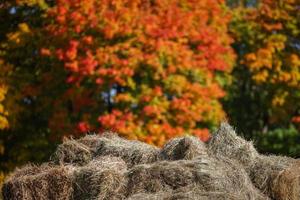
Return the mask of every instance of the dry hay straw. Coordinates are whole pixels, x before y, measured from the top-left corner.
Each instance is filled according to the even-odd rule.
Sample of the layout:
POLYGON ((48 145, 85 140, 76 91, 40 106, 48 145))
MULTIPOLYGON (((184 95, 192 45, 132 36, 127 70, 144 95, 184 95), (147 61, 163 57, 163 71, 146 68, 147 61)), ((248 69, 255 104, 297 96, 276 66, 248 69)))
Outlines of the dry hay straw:
POLYGON ((51 159, 52 163, 39 166, 29 165, 15 171, 5 182, 3 188, 4 200, 25 199, 29 200, 34 199, 72 199, 76 200, 87 199, 91 200, 120 199, 162 199, 171 200, 182 199, 221 200, 225 199, 240 200, 262 200, 270 198, 280 200, 293 200, 300 199, 300 177, 300 162, 295 159, 277 156, 264 156, 259 154, 251 143, 237 136, 232 128, 224 122, 207 145, 194 137, 189 136, 172 139, 160 149, 141 142, 125 140, 112 133, 106 133, 102 135, 89 135, 77 140, 69 139, 59 146, 51 159))
POLYGON ((127 140, 122 138, 113 133, 108 132, 101 135, 89 135, 79 140, 80 143, 84 144, 90 148, 94 152, 94 156, 110 156, 119 157, 123 159, 127 164, 129 168, 135 165, 140 164, 151 163, 156 161, 159 153, 159 148, 147 144, 139 141, 131 140, 127 140))
MULTIPOLYGON (((222 187, 227 184, 231 185, 231 188, 236 188, 236 193, 238 193, 238 196, 242 196, 245 199, 267 199, 259 190, 254 187, 251 181, 246 172, 243 168, 239 163, 225 157, 213 158, 208 159, 208 151, 205 144, 196 137, 188 136, 184 136, 186 137, 175 138, 166 143, 161 151, 160 155, 160 159, 169 160, 190 160, 198 158, 206 158, 211 163, 208 163, 209 169, 213 171, 213 164, 218 166, 216 170, 222 171, 226 177, 222 179, 227 181, 222 187)), ((209 194, 215 194, 214 192, 209 194)))
POLYGON ((300 164, 299 160, 294 159, 286 157, 276 156, 260 156, 252 167, 250 172, 250 176, 253 182, 259 189, 267 194, 272 198, 279 200, 300 200, 300 164))
POLYGON ((200 190, 196 187, 192 188, 186 188, 169 192, 146 193, 141 193, 135 194, 126 199, 129 200, 246 200, 244 199, 240 199, 235 195, 230 194, 226 192, 204 192, 200 190))
MULTIPOLYGON (((241 170, 240 165, 235 165, 229 160, 217 160, 206 157, 198 157, 193 160, 161 161, 150 164, 138 165, 128 171, 128 179, 127 196, 131 196, 138 193, 149 193, 155 196, 154 193, 161 194, 165 192, 167 196, 173 195, 172 199, 176 199, 174 194, 177 189, 178 195, 177 193, 178 198, 186 196, 190 198, 198 196, 207 196, 208 199, 213 195, 219 194, 220 197, 225 194, 230 194, 233 199, 249 199, 253 200, 260 199, 268 199, 259 192, 252 184, 245 171, 241 170)), ((153 198, 150 195, 149 199, 153 198)))
POLYGON ((64 165, 68 164, 79 165, 84 165, 91 161, 92 159, 92 154, 88 146, 85 145, 73 139, 67 139, 69 140, 65 140, 62 144, 58 146, 56 151, 51 157, 51 161, 52 161, 57 164, 60 164, 64 165))
POLYGON ((25 166, 24 168, 18 169, 7 179, 3 186, 2 190, 3 198, 6 200, 18 200, 22 199, 27 200, 37 200, 35 199, 44 200, 69 200, 72 196, 72 180, 71 175, 73 169, 68 167, 60 166, 56 166, 56 167, 45 164, 39 167, 30 165, 25 166))
POLYGON ((226 123, 222 123, 217 131, 212 137, 208 144, 208 150, 211 156, 215 157, 219 157, 233 159, 237 161, 242 164, 245 168, 247 168, 253 164, 256 159, 259 155, 253 145, 252 142, 249 142, 238 136, 236 134, 234 130, 231 126, 226 123))
POLYGON ((190 160, 198 156, 208 155, 207 154, 207 150, 205 145, 202 141, 195 137, 191 136, 184 136, 186 137, 181 137, 172 139, 164 145, 158 157, 162 160, 182 160, 180 159, 186 160, 190 160))
POLYGON ((261 155, 257 152, 252 143, 247 141, 236 135, 235 131, 227 124, 223 122, 217 132, 213 136, 208 146, 209 152, 210 155, 218 158, 226 158, 234 160, 240 163, 245 169, 256 187, 271 198, 279 200, 296 200, 300 199, 300 185, 299 181, 300 171, 300 165, 298 160, 287 157, 275 156, 267 156, 261 155))
POLYGON ((103 156, 96 159, 91 162, 85 166, 79 168, 75 171, 74 176, 74 200, 78 200, 87 199, 91 200, 93 199, 98 200, 113 199, 123 199, 124 197, 126 186, 126 178, 124 175, 127 169, 126 163, 120 158, 107 156, 103 156))

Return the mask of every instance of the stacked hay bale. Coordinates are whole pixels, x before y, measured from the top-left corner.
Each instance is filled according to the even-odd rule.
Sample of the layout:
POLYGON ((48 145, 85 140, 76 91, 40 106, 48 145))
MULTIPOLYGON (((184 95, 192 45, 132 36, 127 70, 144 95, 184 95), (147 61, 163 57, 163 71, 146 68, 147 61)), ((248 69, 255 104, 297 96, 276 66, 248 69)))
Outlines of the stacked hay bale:
POLYGON ((246 168, 251 167, 254 163, 256 159, 259 155, 258 153, 251 142, 249 142, 238 136, 236 134, 232 127, 226 123, 222 123, 219 128, 216 132, 212 137, 208 144, 208 150, 210 155, 214 157, 224 157, 238 161, 241 164, 246 168))
POLYGON ((237 167, 234 171, 229 171, 236 167, 228 162, 226 167, 224 161, 207 158, 198 158, 194 160, 160 161, 152 164, 140 165, 133 167, 128 173, 128 180, 127 197, 139 193, 147 193, 154 194, 162 192, 168 192, 169 196, 183 194, 196 196, 196 194, 200 195, 211 194, 229 194, 236 199, 266 199, 252 184, 245 171, 242 170, 238 171, 237 167))
MULTIPOLYGON (((209 198, 213 195, 215 199, 217 194, 219 199, 222 195, 226 199, 230 199, 228 193, 234 199, 267 199, 252 184, 244 169, 237 163, 231 160, 224 158, 217 158, 209 156, 205 143, 194 137, 186 136, 187 137, 176 138, 171 140, 165 144, 160 153, 159 159, 168 160, 168 162, 159 162, 152 164, 154 173, 164 174, 160 172, 158 165, 165 166, 160 169, 166 170, 165 178, 161 175, 159 176, 163 179, 171 179, 173 176, 175 180, 168 181, 177 185, 183 185, 185 189, 178 194, 173 190, 178 188, 172 188, 171 196, 182 196, 186 194, 194 197, 199 196, 206 196, 209 198), (189 172, 194 179, 190 185, 186 187, 182 184, 175 183, 180 177, 182 175, 189 173, 189 172), (183 166, 188 166, 187 170, 183 166), (174 171, 172 175, 172 170, 174 171)), ((191 179, 187 175, 181 179, 187 180, 191 179)), ((148 174, 152 170, 147 170, 148 174)))
POLYGON ((120 158, 107 156, 103 156, 95 159, 86 165, 77 169, 74 174, 74 179, 73 183, 74 189, 73 200, 91 199, 123 199, 124 197, 126 185, 126 178, 124 175, 127 169, 126 163, 120 158))
POLYGON ((59 164, 63 165, 67 164, 80 165, 84 165, 88 163, 92 160, 92 156, 91 149, 87 146, 76 141, 77 140, 69 139, 71 140, 66 140, 63 144, 59 145, 55 153, 51 156, 50 160, 56 164, 59 164))
POLYGON ((185 136, 187 137, 181 137, 172 139, 167 143, 164 146, 161 150, 159 154, 159 159, 162 160, 191 160, 195 158, 195 157, 206 156, 207 154, 207 149, 205 145, 202 141, 195 137, 189 136, 185 136))
POLYGON ((72 185, 72 174, 74 169, 70 167, 61 166, 57 166, 43 165, 39 167, 32 165, 27 165, 21 169, 17 169, 6 181, 3 187, 2 194, 4 199, 15 200, 19 200, 24 199, 28 200, 43 199, 56 200, 54 199, 66 200, 71 199, 73 190, 72 185))
POLYGON ((207 145, 195 137, 189 136, 171 139, 162 149, 140 142, 125 140, 112 133, 107 133, 100 135, 89 135, 78 140, 68 140, 59 146, 51 158, 49 163, 39 166, 29 165, 15 171, 6 181, 2 189, 4 200, 27 199, 71 199, 75 200, 88 199, 116 199, 129 199, 133 200, 142 199, 231 199, 249 200, 270 199, 299 199, 299 165, 297 160, 289 158, 272 156, 263 156, 258 154, 252 144, 237 136, 231 127, 223 123, 220 128, 207 145))
POLYGON ((257 152, 252 143, 247 141, 236 135, 234 129, 226 123, 222 123, 218 131, 213 136, 208 145, 209 153, 211 156, 231 159, 241 164, 248 174, 255 186, 271 198, 279 200, 300 200, 300 164, 299 160, 287 157, 275 156, 269 156, 261 155, 257 152))
POLYGON ((255 163, 250 170, 249 175, 254 183, 260 190, 265 191, 266 194, 275 199, 282 200, 300 200, 300 163, 296 159, 292 159, 287 157, 275 156, 266 156, 260 155, 257 159, 255 163))
POLYGON ((149 193, 139 193, 132 196, 127 199, 130 200, 162 200, 160 199, 167 200, 217 200, 237 200, 236 196, 226 193, 222 192, 216 193, 218 192, 200 192, 195 188, 190 188, 192 189, 188 192, 180 191, 167 192, 149 193))
POLYGON ((143 143, 139 141, 134 141, 126 140, 117 136, 115 133, 106 133, 101 136, 103 137, 95 136, 87 136, 79 140, 80 143, 87 146, 93 152, 93 156, 108 156, 106 155, 112 156, 119 157, 123 159, 129 167, 139 164, 143 164, 155 162, 157 158, 159 152, 159 148, 143 143))

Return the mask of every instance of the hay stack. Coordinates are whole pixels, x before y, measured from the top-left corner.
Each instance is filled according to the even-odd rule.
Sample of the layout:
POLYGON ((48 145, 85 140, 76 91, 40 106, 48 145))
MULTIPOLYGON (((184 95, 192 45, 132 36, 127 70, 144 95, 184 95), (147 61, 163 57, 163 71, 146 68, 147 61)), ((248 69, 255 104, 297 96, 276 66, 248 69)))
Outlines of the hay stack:
POLYGON ((100 135, 96 134, 90 135, 86 135, 86 136, 79 139, 78 142, 88 147, 90 147, 89 148, 93 154, 93 156, 96 156, 96 153, 100 145, 101 147, 102 143, 108 142, 114 138, 112 137, 117 137, 117 135, 115 133, 111 132, 106 132, 100 135))
POLYGON ((197 199, 206 200, 245 200, 241 197, 236 195, 237 194, 232 194, 225 192, 202 192, 200 191, 196 188, 194 188, 194 189, 188 192, 176 192, 172 194, 169 195, 169 199, 176 200, 183 200, 181 199, 188 200, 193 200, 197 199))
POLYGON ((256 161, 252 167, 250 172, 250 176, 253 182, 260 190, 264 192, 271 197, 278 200, 300 200, 300 164, 299 160, 294 159, 286 157, 276 156, 265 156, 261 155, 256 161))
POLYGON ((63 165, 67 164, 80 165, 84 165, 91 161, 92 159, 92 154, 88 146, 85 145, 77 141, 72 139, 67 139, 63 144, 59 145, 56 151, 51 157, 51 161, 52 161, 57 164, 61 164, 63 165))
POLYGON ((251 166, 259 155, 258 153, 251 142, 249 142, 238 136, 236 134, 234 130, 231 126, 226 123, 222 123, 217 131, 212 137, 208 144, 208 147, 210 155, 214 157, 224 157, 238 161, 240 163, 246 168, 251 166))
POLYGON ((192 160, 165 161, 157 162, 152 164, 138 165, 129 170, 128 175, 128 182, 127 195, 131 196, 137 193, 154 193, 168 192, 173 195, 175 190, 181 190, 178 195, 181 196, 188 195, 191 191, 194 196, 202 194, 222 194, 227 193, 236 198, 234 199, 249 199, 253 200, 262 199, 269 199, 264 196, 253 186, 246 172, 240 168, 240 166, 232 164, 232 162, 226 162, 205 157, 199 158, 192 160))
POLYGON ((165 192, 160 192, 156 193, 138 193, 131 196, 126 199, 129 200, 156 200, 161 199, 163 200, 170 199, 169 197, 169 193, 165 192))
POLYGON ((199 192, 195 187, 194 189, 190 189, 192 190, 188 192, 182 192, 176 191, 168 192, 148 193, 139 193, 132 196, 127 199, 128 200, 162 200, 160 199, 167 200, 243 200, 245 199, 240 199, 233 195, 227 193, 221 192, 199 192))
POLYGON ((74 196, 74 200, 91 199, 103 200, 108 199, 120 199, 124 198, 126 182, 126 178, 124 175, 127 169, 126 163, 122 159, 115 157, 104 156, 96 159, 85 166, 80 168, 75 171, 74 176, 74 196))
POLYGON ((192 184, 196 182, 195 178, 195 173, 189 167, 185 165, 185 161, 175 161, 169 162, 163 161, 158 163, 139 165, 135 166, 128 171, 128 181, 127 196, 137 193, 144 192, 150 193, 154 193, 162 191, 168 191, 192 184))
POLYGON ((227 185, 231 188, 226 189, 230 193, 234 191, 235 191, 236 196, 237 195, 243 199, 263 200, 270 199, 255 187, 252 182, 246 171, 240 164, 233 160, 227 158, 223 158, 219 157, 220 158, 214 158, 217 160, 217 164, 220 169, 218 170, 223 171, 227 185))
POLYGON ((121 158, 127 163, 128 167, 131 167, 138 164, 143 164, 155 162, 159 153, 159 149, 158 148, 139 141, 132 141, 124 139, 119 137, 113 133, 105 133, 101 136, 87 136, 81 139, 80 142, 87 145, 91 145, 93 147, 90 147, 96 156, 103 156, 107 155, 121 158))
POLYGON ((34 166, 27 166, 24 168, 18 170, 7 179, 3 186, 2 190, 3 198, 9 200, 18 200, 22 199, 29 200, 34 200, 38 199, 43 200, 69 200, 72 196, 72 180, 70 175, 73 169, 68 167, 58 166, 54 167, 46 165, 40 167, 34 166))
POLYGON ((41 166, 39 166, 31 164, 28 164, 26 165, 21 168, 16 168, 16 169, 9 177, 10 180, 13 176, 15 180, 16 179, 17 179, 21 177, 34 175, 42 171, 42 170, 46 170, 51 167, 50 166, 46 164, 41 166))
POLYGON ((94 200, 99 199, 103 200, 110 199, 116 200, 127 199, 135 200, 140 199, 164 199, 172 200, 181 199, 192 200, 196 199, 219 200, 263 200, 271 198, 277 200, 300 200, 300 162, 295 159, 277 156, 265 156, 258 154, 252 144, 237 136, 232 128, 227 124, 223 123, 220 128, 210 141, 208 147, 198 139, 190 136, 172 139, 161 149, 136 141, 129 141, 121 138, 114 134, 106 133, 100 136, 90 135, 78 140, 68 140, 58 147, 51 159, 52 163, 39 166, 29 165, 15 171, 5 182, 3 188, 3 194, 4 200, 15 200, 19 199, 34 200, 58 199, 63 200, 69 199, 78 200, 85 199, 94 200))
POLYGON ((164 145, 158 157, 162 160, 182 160, 180 159, 186 160, 190 160, 198 156, 208 155, 207 154, 207 150, 205 144, 198 138, 190 136, 185 136, 187 137, 181 137, 172 139, 164 145))
POLYGON ((254 185, 266 195, 277 200, 300 200, 300 166, 299 161, 288 157, 272 156, 264 156, 259 154, 254 147, 252 143, 245 140, 237 136, 234 130, 227 124, 223 123, 209 143, 209 154, 214 157, 219 158, 225 158, 237 161, 242 165, 250 177, 254 185))

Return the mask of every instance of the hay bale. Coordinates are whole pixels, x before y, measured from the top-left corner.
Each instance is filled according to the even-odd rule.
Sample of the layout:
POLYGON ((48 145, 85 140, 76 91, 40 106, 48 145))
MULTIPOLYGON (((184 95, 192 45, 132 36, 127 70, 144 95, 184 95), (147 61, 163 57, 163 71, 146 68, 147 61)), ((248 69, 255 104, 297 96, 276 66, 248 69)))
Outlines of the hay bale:
POLYGON ((212 137, 208 144, 208 149, 210 156, 217 157, 224 157, 238 161, 240 163, 246 168, 253 165, 253 164, 259 155, 258 153, 251 142, 249 142, 238 136, 236 134, 234 130, 231 126, 226 123, 222 123, 217 131, 212 137))
POLYGON ((108 199, 122 199, 125 193, 126 179, 124 175, 127 169, 126 163, 120 158, 107 156, 97 158, 85 166, 79 168, 74 174, 74 200, 91 199, 103 200, 108 199))
POLYGON ((127 140, 117 136, 116 134, 107 132, 100 136, 86 136, 79 141, 80 143, 88 145, 90 149, 94 152, 94 156, 105 156, 107 155, 122 158, 127 164, 129 168, 137 164, 142 164, 155 162, 159 153, 159 149, 158 148, 139 141, 135 141, 127 140))
POLYGON ((169 193, 165 192, 161 191, 163 192, 153 193, 140 193, 134 194, 126 199, 127 200, 149 200, 168 199, 168 197, 169 193))
POLYGON ((227 124, 223 123, 206 148, 205 144, 196 138, 191 136, 172 139, 161 149, 152 146, 138 141, 129 141, 110 133, 105 133, 101 135, 89 135, 78 140, 68 140, 58 147, 51 159, 53 163, 40 166, 28 165, 15 171, 5 182, 3 188, 4 199, 24 199, 28 200, 35 199, 72 199, 76 200, 87 199, 146 199, 179 199, 201 199, 263 200, 271 198, 278 200, 293 200, 300 199, 300 162, 295 159, 277 156, 265 156, 259 155, 251 143, 237 136, 232 128, 227 124))
POLYGON ((34 174, 34 169, 36 169, 35 165, 31 170, 29 166, 25 167, 23 172, 21 168, 17 171, 15 175, 13 174, 7 179, 3 186, 2 191, 3 196, 4 200, 21 200, 19 199, 33 200, 37 199, 44 200, 69 200, 72 195, 72 168, 60 166, 54 167, 45 165, 41 166, 34 174))
POLYGON ((169 193, 159 192, 161 193, 155 193, 151 194, 147 193, 142 193, 136 194, 128 198, 127 200, 156 200, 160 199, 165 200, 198 200, 196 199, 203 200, 243 200, 241 199, 237 199, 236 197, 229 194, 223 193, 196 193, 192 192, 180 193, 176 193, 172 194, 171 192, 169 193))
POLYGON ((197 188, 194 188, 196 189, 187 192, 175 192, 174 194, 170 194, 169 197, 169 199, 176 200, 194 200, 198 199, 205 200, 246 200, 241 197, 235 194, 230 194, 226 192, 204 192, 197 190, 197 188))
POLYGON ((163 191, 167 191, 181 187, 189 185, 195 182, 195 173, 182 161, 172 161, 168 162, 166 161, 156 162, 157 163, 149 164, 137 165, 128 171, 127 175, 128 177, 127 196, 134 194, 143 192, 150 193, 154 193, 163 191))
POLYGON ((226 158, 214 158, 217 159, 219 163, 220 171, 223 171, 225 177, 226 177, 225 181, 228 183, 224 185, 232 188, 227 188, 226 191, 230 191, 242 199, 263 200, 270 199, 259 190, 253 184, 245 169, 237 162, 233 160, 226 158))
POLYGON ((16 179, 17 178, 27 176, 34 175, 41 172, 42 170, 46 170, 51 167, 50 166, 50 165, 45 164, 45 165, 38 166, 33 164, 28 164, 26 165, 21 168, 16 168, 14 172, 9 177, 9 178, 12 177, 16 179))
POLYGON ((101 144, 104 141, 109 140, 111 134, 112 135, 114 134, 112 133, 105 133, 101 135, 92 134, 94 135, 86 135, 86 136, 79 139, 78 142, 85 145, 86 146, 90 149, 94 156, 96 156, 95 154, 98 148, 101 144))
POLYGON ((264 156, 259 154, 254 148, 252 143, 247 141, 236 135, 234 130, 226 123, 222 123, 220 128, 212 138, 208 145, 209 155, 218 158, 227 158, 232 159, 240 163, 244 168, 249 176, 255 187, 271 198, 278 199, 292 199, 290 200, 300 199, 300 185, 299 180, 300 170, 299 161, 288 157, 272 156, 264 156))
POLYGON ((177 190, 174 190, 166 192, 163 191, 155 193, 138 193, 131 196, 126 200, 156 200, 160 199, 167 200, 194 200, 198 199, 205 200, 245 200, 245 199, 235 194, 230 194, 226 192, 207 192, 200 190, 202 189, 195 186, 193 187, 181 188, 177 190))
MULTIPOLYGON (((199 157, 193 160, 163 161, 150 164, 134 166, 128 173, 127 197, 138 193, 147 193, 168 192, 176 190, 180 191, 178 195, 181 196, 185 193, 188 193, 192 191, 196 194, 218 194, 223 193, 234 194, 235 199, 249 199, 253 200, 262 199, 266 199, 252 184, 247 174, 239 165, 235 165, 229 160, 226 162, 222 160, 218 160, 207 157, 199 157)), ((171 192, 172 195, 175 192, 171 192)))
POLYGON ((159 157, 160 159, 165 160, 190 160, 198 156, 208 155, 207 154, 207 150, 205 144, 198 138, 191 136, 186 136, 184 137, 174 138, 165 144, 160 152, 159 157))
POLYGON ((250 176, 253 182, 259 189, 272 198, 279 200, 296 200, 300 199, 300 164, 299 160, 293 159, 288 157, 274 156, 260 156, 252 167, 250 172, 250 176))
POLYGON ((69 164, 78 165, 82 165, 86 164, 92 160, 92 154, 88 146, 85 145, 77 141, 72 139, 69 139, 65 141, 64 140, 63 144, 59 145, 56 151, 51 157, 51 161, 52 161, 57 164, 63 164, 61 165, 69 164))

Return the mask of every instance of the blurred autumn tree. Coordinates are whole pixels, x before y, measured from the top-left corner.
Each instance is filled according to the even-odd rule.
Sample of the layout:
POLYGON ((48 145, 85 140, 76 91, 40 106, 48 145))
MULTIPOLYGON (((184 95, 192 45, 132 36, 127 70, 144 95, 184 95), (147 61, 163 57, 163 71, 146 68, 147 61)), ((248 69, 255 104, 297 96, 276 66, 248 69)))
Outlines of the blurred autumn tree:
POLYGON ((55 66, 66 71, 68 88, 64 97, 56 100, 53 110, 57 109, 51 117, 50 129, 63 133, 74 133, 73 128, 74 122, 78 122, 78 131, 85 132, 90 129, 110 129, 118 131, 122 136, 141 140, 158 145, 162 145, 166 139, 186 133, 195 134, 204 140, 208 138, 208 128, 212 128, 225 116, 219 99, 225 95, 222 87, 225 83, 233 61, 233 53, 230 47, 231 40, 227 33, 227 25, 229 18, 223 1, 189 1, 167 0, 160 1, 124 0, 108 1, 88 0, 84 1, 57 1, 57 5, 48 11, 48 16, 52 19, 45 28, 48 37, 46 41, 45 48, 41 49, 41 54, 52 61, 56 59, 55 66), (69 124, 66 120, 62 125, 62 119, 70 119, 69 124), (64 106, 68 103, 69 107, 64 106))
POLYGON ((36 161, 44 159, 48 154, 56 141, 67 135, 78 136, 87 131, 110 130, 118 131, 124 137, 141 140, 161 146, 169 138, 187 133, 195 135, 206 141, 209 136, 209 130, 215 127, 225 116, 220 100, 225 94, 222 88, 231 83, 230 73, 234 59, 234 54, 230 45, 232 41, 226 31, 230 18, 223 0, 159 0, 155 1, 143 0, 79 0, 65 1, 20 0, 1 3, 1 19, 5 19, 1 25, 1 83, 3 87, 3 113, 0 113, 7 122, 0 136, 3 148, 1 159, 1 168, 8 169, 27 160, 36 161))
POLYGON ((234 82, 227 100, 226 109, 231 119, 238 128, 249 137, 256 138, 259 147, 263 151, 291 154, 300 156, 299 135, 294 126, 299 128, 300 100, 300 34, 300 0, 280 0, 276 1, 268 0, 260 0, 256 7, 252 7, 244 4, 237 7, 233 10, 233 18, 231 24, 231 30, 236 39, 233 45, 238 55, 237 66, 233 72, 234 82))
POLYGON ((20 0, 16 1, 10 0, 4 0, 0 2, 0 92, 0 130, 0 169, 5 171, 13 169, 14 167, 30 160, 34 162, 45 159, 53 149, 54 142, 50 140, 50 131, 47 127, 48 121, 48 112, 51 108, 42 110, 43 100, 48 96, 45 91, 43 95, 36 97, 27 95, 26 90, 31 85, 38 85, 41 83, 42 61, 37 55, 40 41, 42 37, 38 31, 43 27, 43 14, 51 3, 39 0, 20 0), (2 121, 1 117, 4 117, 2 121))

